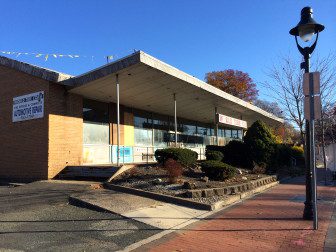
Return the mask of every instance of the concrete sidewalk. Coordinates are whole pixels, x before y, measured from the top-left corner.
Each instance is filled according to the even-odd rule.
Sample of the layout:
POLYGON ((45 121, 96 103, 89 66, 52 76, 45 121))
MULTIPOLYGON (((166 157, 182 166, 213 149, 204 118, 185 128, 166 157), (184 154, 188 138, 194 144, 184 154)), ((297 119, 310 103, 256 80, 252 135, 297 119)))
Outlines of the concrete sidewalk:
POLYGON ((71 195, 69 199, 70 203, 79 206, 106 211, 120 215, 127 218, 133 219, 152 226, 162 230, 173 229, 191 220, 196 221, 209 211, 203 210, 199 210, 163 202, 139 196, 119 192, 110 190, 100 189, 94 191, 71 195))
POLYGON ((304 204, 305 187, 302 178, 290 180, 266 192, 227 209, 226 209, 200 221, 138 248, 137 251, 249 251, 294 251, 298 250, 309 251, 336 251, 335 242, 335 206, 336 186, 319 186, 318 193, 319 229, 316 231, 312 230, 312 222, 302 220, 302 216, 304 204))

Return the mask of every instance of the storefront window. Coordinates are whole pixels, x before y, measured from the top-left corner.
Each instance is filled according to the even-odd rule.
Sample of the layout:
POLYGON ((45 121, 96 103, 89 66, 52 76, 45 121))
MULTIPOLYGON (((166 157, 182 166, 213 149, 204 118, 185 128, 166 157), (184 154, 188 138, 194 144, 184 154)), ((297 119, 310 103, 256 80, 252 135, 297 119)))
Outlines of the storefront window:
POLYGON ((211 128, 204 127, 198 126, 197 129, 197 133, 200 135, 205 135, 210 136, 212 135, 211 128))
POLYGON ((225 129, 225 137, 228 138, 232 138, 232 131, 229 129, 225 129))
POLYGON ((167 144, 164 139, 164 137, 167 131, 163 130, 154 129, 154 146, 159 147, 166 147, 167 145, 167 144))
POLYGON ((153 128, 152 118, 149 116, 143 116, 138 115, 134 116, 134 138, 135 146, 152 146, 153 144, 153 135, 152 126, 153 128))
POLYGON ((218 136, 221 137, 225 137, 225 130, 223 129, 218 129, 218 136))
POLYGON ((153 128, 156 129, 168 131, 169 129, 169 123, 168 118, 167 116, 167 120, 157 119, 153 119, 153 128))
POLYGON ((237 139, 238 137, 238 131, 236 130, 232 130, 232 138, 233 138, 237 139))
POLYGON ((134 138, 135 146, 152 146, 152 129, 145 129, 135 128, 134 131, 134 138))
POLYGON ((190 135, 195 135, 196 133, 196 126, 194 125, 190 125, 184 124, 183 127, 183 134, 190 135))
POLYGON ((84 144, 109 144, 109 123, 108 104, 96 101, 84 99, 83 104, 83 138, 84 144))
POLYGON ((241 139, 242 139, 242 134, 243 134, 242 130, 238 130, 238 138, 241 139))
POLYGON ((152 128, 152 119, 150 118, 142 117, 138 116, 134 116, 134 127, 139 128, 152 128))

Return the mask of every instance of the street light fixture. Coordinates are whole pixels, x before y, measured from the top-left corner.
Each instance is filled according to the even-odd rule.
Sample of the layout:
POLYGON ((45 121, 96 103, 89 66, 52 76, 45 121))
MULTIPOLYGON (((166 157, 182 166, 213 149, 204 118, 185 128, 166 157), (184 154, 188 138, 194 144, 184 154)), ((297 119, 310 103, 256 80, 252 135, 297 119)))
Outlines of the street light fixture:
MULTIPOLYGON (((317 41, 319 33, 324 30, 324 26, 316 22, 313 18, 313 11, 311 7, 304 7, 301 11, 301 19, 297 26, 291 29, 289 33, 295 37, 296 44, 298 49, 304 58, 304 62, 301 63, 301 69, 305 69, 305 73, 309 73, 310 62, 310 57, 316 46, 317 41), (311 40, 314 34, 316 34, 316 38, 314 42, 311 46, 302 48, 298 43, 297 36, 299 36, 305 43, 311 40)), ((306 176, 306 197, 303 218, 307 220, 312 220, 314 215, 313 212, 313 207, 312 196, 313 192, 312 187, 312 169, 315 169, 314 165, 311 164, 310 151, 311 146, 310 141, 310 130, 309 120, 306 120, 305 123, 306 127, 305 128, 306 135, 305 152, 306 176)), ((313 127, 315 125, 310 125, 313 127)))
POLYGON ((303 41, 308 42, 312 37, 316 32, 316 34, 324 30, 324 26, 316 22, 313 18, 313 11, 311 7, 304 7, 301 11, 301 19, 297 26, 293 28, 290 30, 290 34, 294 36, 300 36, 300 37, 303 41))

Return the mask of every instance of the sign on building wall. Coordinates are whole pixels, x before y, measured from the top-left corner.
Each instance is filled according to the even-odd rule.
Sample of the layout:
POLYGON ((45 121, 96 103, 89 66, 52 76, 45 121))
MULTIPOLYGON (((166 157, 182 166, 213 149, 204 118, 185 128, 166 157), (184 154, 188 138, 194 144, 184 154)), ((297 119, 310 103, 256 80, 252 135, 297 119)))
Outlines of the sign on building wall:
POLYGON ((220 123, 232 126, 234 126, 246 129, 247 127, 247 122, 245 121, 234 118, 224 115, 218 113, 217 116, 217 121, 220 123))
POLYGON ((13 117, 13 122, 17 122, 22 121, 35 119, 39 118, 43 118, 44 114, 44 91, 40 91, 40 92, 33 93, 13 98, 13 112, 12 119, 13 117))

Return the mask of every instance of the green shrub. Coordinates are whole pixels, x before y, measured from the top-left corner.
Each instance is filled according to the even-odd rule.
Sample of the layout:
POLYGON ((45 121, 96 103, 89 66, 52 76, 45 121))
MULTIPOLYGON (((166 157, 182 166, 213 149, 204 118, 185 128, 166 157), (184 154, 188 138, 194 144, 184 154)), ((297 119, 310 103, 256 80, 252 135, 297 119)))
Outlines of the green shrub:
POLYGON ((276 144, 274 147, 274 154, 272 160, 272 166, 275 170, 278 167, 287 166, 291 166, 291 148, 289 145, 283 144, 276 144))
POLYGON ((201 168, 204 173, 211 179, 218 180, 224 180, 233 177, 236 172, 236 168, 222 162, 214 160, 208 160, 210 161, 205 161, 201 163, 201 168))
POLYGON ((211 160, 222 161, 224 156, 222 152, 218 151, 207 150, 205 156, 206 154, 206 159, 209 160, 211 160))
POLYGON ((189 149, 179 148, 168 148, 164 149, 159 149, 155 151, 155 157, 158 162, 158 163, 163 164, 170 158, 175 160, 179 162, 183 166, 187 167, 191 166, 195 164, 198 158, 198 153, 189 149))
POLYGON ((224 148, 225 146, 210 145, 206 145, 206 153, 209 151, 218 151, 222 153, 223 155, 224 156, 225 156, 224 152, 224 148))
POLYGON ((238 167, 250 168, 249 165, 250 163, 249 158, 247 154, 247 148, 244 142, 235 140, 231 140, 225 147, 224 145, 224 157, 223 161, 228 164, 238 167))
POLYGON ((278 168, 284 166, 292 167, 293 166, 304 166, 304 152, 302 147, 296 146, 292 146, 284 144, 276 144, 274 150, 275 148, 274 154, 272 160, 272 166, 275 168, 273 169, 278 168))
POLYGON ((296 160, 296 165, 299 166, 304 166, 305 164, 304 154, 304 150, 303 147, 298 146, 294 146, 292 147, 291 148, 291 153, 292 157, 296 160))
POLYGON ((262 122, 258 120, 251 125, 248 129, 244 138, 244 142, 246 145, 247 152, 249 160, 249 165, 251 166, 253 162, 258 164, 263 163, 270 164, 275 151, 275 138, 268 127, 262 122))

